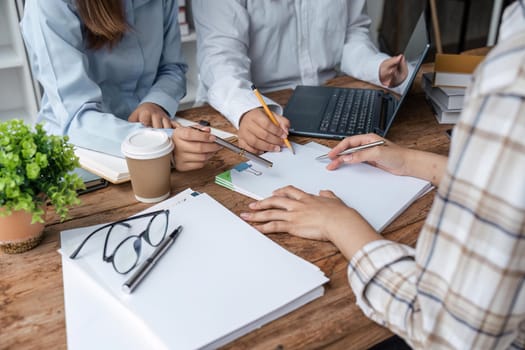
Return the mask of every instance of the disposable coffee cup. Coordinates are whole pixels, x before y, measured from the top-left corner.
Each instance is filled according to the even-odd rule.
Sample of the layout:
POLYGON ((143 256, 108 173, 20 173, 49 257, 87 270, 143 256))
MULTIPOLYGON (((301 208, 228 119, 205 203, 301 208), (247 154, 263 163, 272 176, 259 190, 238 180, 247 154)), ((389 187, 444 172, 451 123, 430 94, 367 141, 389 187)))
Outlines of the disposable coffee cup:
POLYGON ((125 157, 130 175, 133 190, 136 200, 147 203, 153 203, 161 201, 167 198, 170 194, 171 153, 174 147, 172 141, 165 132, 151 129, 142 129, 127 136, 121 146, 121 150, 125 157))

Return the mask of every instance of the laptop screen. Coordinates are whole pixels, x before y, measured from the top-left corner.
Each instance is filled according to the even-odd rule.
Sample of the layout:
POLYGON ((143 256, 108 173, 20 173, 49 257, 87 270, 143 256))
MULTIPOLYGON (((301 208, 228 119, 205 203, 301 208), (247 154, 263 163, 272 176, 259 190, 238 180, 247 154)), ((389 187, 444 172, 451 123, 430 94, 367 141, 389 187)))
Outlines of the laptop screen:
POLYGON ((419 69, 425 58, 430 46, 428 36, 428 30, 425 17, 425 12, 423 11, 420 16, 405 48, 404 53, 408 65, 412 67, 411 74, 407 76, 408 82, 405 86, 400 98, 397 102, 394 113, 392 115, 385 130, 389 130, 390 126, 398 112, 411 87, 419 69))

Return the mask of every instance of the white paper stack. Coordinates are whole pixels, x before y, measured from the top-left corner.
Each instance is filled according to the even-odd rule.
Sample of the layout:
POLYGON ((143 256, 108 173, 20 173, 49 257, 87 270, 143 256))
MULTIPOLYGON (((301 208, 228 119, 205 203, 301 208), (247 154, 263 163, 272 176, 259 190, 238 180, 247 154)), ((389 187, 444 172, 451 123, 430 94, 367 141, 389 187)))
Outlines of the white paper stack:
MULTIPOLYGON (((318 267, 292 254, 253 228, 206 194, 191 195, 192 191, 188 190, 149 209, 170 209, 169 232, 179 225, 184 226, 180 236, 133 293, 128 295, 121 291, 121 286, 128 277, 116 273, 110 263, 102 262, 103 236, 93 236, 76 259, 70 259, 69 255, 96 226, 65 231, 61 233, 61 247, 65 295, 68 347, 73 349, 116 348, 130 349, 137 348, 193 349, 202 348, 217 348, 323 295, 323 285, 328 280, 318 267)), ((152 248, 142 252, 142 260, 151 253, 152 248)))

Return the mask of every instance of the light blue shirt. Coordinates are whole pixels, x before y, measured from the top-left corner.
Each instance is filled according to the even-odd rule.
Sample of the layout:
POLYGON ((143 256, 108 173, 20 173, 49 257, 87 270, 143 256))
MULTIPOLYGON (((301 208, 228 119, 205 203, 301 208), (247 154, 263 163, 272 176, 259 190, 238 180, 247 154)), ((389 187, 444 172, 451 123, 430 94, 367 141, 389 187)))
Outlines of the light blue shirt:
MULTIPOLYGON (((294 87, 299 84, 306 85, 319 85, 336 76, 339 72, 379 85, 379 67, 381 62, 390 57, 378 51, 370 38, 368 28, 371 21, 365 10, 365 0, 192 0, 193 14, 198 37, 198 59, 200 79, 198 100, 207 101, 238 127, 241 116, 246 112, 261 105, 250 89, 252 82, 263 92, 294 87)), ((282 115, 282 109, 275 101, 265 98, 270 108, 282 115)), ((394 90, 401 93, 405 83, 394 90)))
POLYGON ((177 0, 125 0, 126 19, 131 28, 112 49, 104 48, 97 50, 86 49, 79 18, 73 0, 27 0, 21 26, 33 73, 43 87, 44 93, 37 121, 44 122, 45 129, 51 133, 69 136, 72 143, 82 147, 120 156, 120 145, 125 136, 143 126, 139 123, 131 123, 126 120, 139 104, 147 102, 158 104, 173 117, 186 91, 185 73, 187 68, 182 55, 178 20, 177 0))

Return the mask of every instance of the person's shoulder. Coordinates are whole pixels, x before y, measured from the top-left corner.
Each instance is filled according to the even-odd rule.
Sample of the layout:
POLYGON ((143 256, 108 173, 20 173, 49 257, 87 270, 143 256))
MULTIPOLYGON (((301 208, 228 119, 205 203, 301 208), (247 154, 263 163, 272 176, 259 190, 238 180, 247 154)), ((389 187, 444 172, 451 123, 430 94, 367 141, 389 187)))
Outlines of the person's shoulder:
POLYGON ((504 91, 510 92, 525 96, 525 84, 522 83, 525 79, 525 32, 517 34, 505 41, 500 43, 494 47, 480 65, 476 73, 475 82, 478 86, 480 94, 486 94, 504 91))
POLYGON ((70 10, 75 11, 76 7, 76 0, 49 0, 45 1, 37 0, 26 0, 25 5, 25 9, 24 14, 30 12, 37 11, 41 14, 53 13, 53 11, 57 11, 64 8, 68 8, 70 10))

